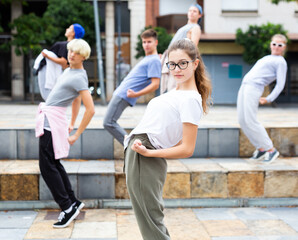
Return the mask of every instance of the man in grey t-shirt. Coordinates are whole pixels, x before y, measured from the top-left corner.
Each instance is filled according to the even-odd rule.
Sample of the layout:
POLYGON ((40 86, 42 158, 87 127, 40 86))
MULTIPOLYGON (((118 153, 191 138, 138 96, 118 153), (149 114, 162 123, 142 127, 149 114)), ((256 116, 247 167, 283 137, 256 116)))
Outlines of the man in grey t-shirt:
POLYGON ((41 174, 43 178, 50 190, 55 200, 62 210, 57 222, 53 224, 53 228, 63 228, 68 226, 75 217, 79 214, 79 210, 84 207, 84 203, 80 202, 75 196, 70 183, 69 178, 63 166, 57 156, 66 150, 68 155, 69 146, 75 143, 87 126, 94 114, 94 106, 92 98, 88 90, 88 80, 86 72, 83 67, 83 61, 89 58, 90 54, 90 47, 87 42, 81 39, 74 39, 68 43, 68 60, 70 67, 66 69, 60 77, 57 83, 48 97, 46 103, 40 107, 40 114, 45 114, 44 129, 44 134, 40 136, 39 149, 39 163, 41 174), (76 118, 78 114, 81 103, 82 100, 86 110, 82 120, 77 130, 72 136, 68 136, 67 131, 72 132, 76 118), (67 126, 66 115, 66 107, 72 104, 72 118, 69 126, 67 126))

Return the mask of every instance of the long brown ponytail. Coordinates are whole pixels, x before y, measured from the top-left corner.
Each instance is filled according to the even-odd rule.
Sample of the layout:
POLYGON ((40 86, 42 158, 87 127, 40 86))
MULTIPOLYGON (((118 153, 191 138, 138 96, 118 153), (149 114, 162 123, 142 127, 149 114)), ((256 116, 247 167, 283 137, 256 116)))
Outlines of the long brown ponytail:
POLYGON ((211 81, 206 70, 206 68, 202 59, 199 53, 198 48, 194 45, 192 41, 188 39, 182 39, 173 43, 168 50, 168 54, 173 51, 179 49, 183 50, 191 59, 199 59, 199 63, 198 66, 195 71, 195 78, 196 84, 198 91, 201 95, 202 99, 202 105, 204 113, 208 113, 208 108, 212 102, 211 96, 212 90, 212 86, 211 81))

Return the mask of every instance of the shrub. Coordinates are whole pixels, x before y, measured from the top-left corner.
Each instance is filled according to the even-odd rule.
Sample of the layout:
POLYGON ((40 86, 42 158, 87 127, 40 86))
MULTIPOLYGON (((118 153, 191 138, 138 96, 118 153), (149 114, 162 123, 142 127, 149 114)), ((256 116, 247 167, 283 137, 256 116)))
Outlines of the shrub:
POLYGON ((270 54, 270 47, 271 37, 276 34, 284 34, 286 37, 287 31, 284 30, 282 25, 279 24, 275 25, 271 23, 267 23, 260 26, 254 25, 250 25, 248 30, 244 33, 241 29, 237 29, 236 36, 236 43, 244 47, 243 57, 244 61, 249 64, 253 64, 259 59, 266 55, 270 54))
MULTIPOLYGON (((168 47, 169 44, 172 38, 172 36, 168 34, 165 28, 161 27, 154 27, 153 29, 157 32, 158 40, 158 44, 157 49, 158 53, 162 54, 168 47)), ((145 53, 143 49, 142 44, 141 33, 146 30, 153 27, 150 26, 148 26, 144 28, 138 36, 138 40, 136 49, 137 51, 136 57, 137 59, 143 56, 145 56, 145 53)))

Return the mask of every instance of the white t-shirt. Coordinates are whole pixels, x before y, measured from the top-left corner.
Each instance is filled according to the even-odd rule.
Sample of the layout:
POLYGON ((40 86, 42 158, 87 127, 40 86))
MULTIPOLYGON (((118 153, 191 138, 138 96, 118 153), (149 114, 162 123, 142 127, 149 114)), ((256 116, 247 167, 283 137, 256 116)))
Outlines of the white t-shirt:
POLYGON ((203 112, 201 95, 197 91, 191 90, 187 91, 174 89, 169 92, 153 99, 149 102, 144 115, 141 121, 137 126, 124 141, 124 148, 126 148, 130 140, 133 135, 146 133, 152 145, 157 149, 169 148, 174 146, 182 139, 183 129, 183 123, 191 123, 195 125, 198 125, 203 112))
POLYGON ((256 62, 252 69, 244 76, 243 83, 252 84, 256 86, 260 86, 260 90, 271 83, 276 79, 276 85, 272 92, 266 98, 268 102, 272 102, 276 99, 283 89, 286 81, 287 65, 286 61, 285 61, 284 57, 275 55, 267 55, 256 62))

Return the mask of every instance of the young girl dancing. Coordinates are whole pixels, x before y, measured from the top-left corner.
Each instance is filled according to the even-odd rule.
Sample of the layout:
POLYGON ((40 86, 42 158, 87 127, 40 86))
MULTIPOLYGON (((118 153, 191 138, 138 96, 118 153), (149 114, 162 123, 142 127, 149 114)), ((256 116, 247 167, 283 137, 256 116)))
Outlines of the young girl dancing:
POLYGON ((128 135, 124 141, 125 151, 125 168, 127 187, 140 230, 144 240, 169 240, 170 236, 163 222, 164 215, 162 194, 167 172, 167 165, 166 158, 186 158, 191 156, 194 152, 199 121, 203 113, 207 113, 208 108, 211 98, 211 83, 206 73, 204 64, 196 46, 188 39, 182 39, 172 44, 168 52, 169 62, 166 64, 177 83, 177 87, 167 93, 153 99, 149 102, 144 115, 141 121, 133 131, 128 135))

